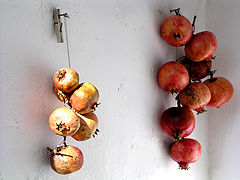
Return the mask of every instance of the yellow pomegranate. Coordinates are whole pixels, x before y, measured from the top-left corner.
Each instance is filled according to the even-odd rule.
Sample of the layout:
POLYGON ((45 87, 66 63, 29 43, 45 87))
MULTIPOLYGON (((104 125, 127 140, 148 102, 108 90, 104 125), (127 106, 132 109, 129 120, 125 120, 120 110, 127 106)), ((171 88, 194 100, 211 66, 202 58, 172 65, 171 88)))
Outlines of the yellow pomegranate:
POLYGON ((80 115, 81 126, 80 127, 76 133, 72 136, 75 140, 79 141, 83 141, 89 139, 94 136, 95 131, 96 132, 98 124, 98 120, 97 116, 93 113, 89 113, 85 115, 80 115))
POLYGON ((71 92, 78 87, 79 83, 79 77, 78 73, 74 70, 70 68, 61 68, 54 74, 53 79, 54 83, 56 88, 64 92, 69 93, 71 92))
POLYGON ((52 154, 50 158, 50 165, 53 170, 60 174, 69 174, 81 169, 82 166, 84 161, 83 155, 81 151, 81 150, 76 147, 68 145, 69 146, 62 146, 52 151, 52 154))
POLYGON ((80 126, 80 118, 72 109, 65 107, 61 107, 52 112, 52 113, 49 118, 49 126, 52 131, 56 134, 62 136, 71 136, 76 133, 80 126))
POLYGON ((95 109, 98 105, 99 93, 96 87, 90 83, 89 82, 85 82, 85 83, 80 84, 78 89, 76 89, 70 98, 70 102, 72 106, 72 108, 81 114, 87 114, 87 113, 95 111, 95 109))
POLYGON ((70 96, 68 93, 65 93, 59 90, 54 86, 53 87, 53 91, 56 96, 58 99, 59 100, 62 102, 67 103, 69 102, 70 96))

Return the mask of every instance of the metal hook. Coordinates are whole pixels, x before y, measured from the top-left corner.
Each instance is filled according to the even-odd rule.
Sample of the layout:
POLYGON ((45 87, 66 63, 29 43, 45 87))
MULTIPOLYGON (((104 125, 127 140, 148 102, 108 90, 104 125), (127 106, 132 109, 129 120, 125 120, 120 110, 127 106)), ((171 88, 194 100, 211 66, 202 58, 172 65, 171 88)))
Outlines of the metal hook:
POLYGON ((66 13, 62 14, 59 14, 59 17, 62 16, 69 18, 71 17, 66 13))

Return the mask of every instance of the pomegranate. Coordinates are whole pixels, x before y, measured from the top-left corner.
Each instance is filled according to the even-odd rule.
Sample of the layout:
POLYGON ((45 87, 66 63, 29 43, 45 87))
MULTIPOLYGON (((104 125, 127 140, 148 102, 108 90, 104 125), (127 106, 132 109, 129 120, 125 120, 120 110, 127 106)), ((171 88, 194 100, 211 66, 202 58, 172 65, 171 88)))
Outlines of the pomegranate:
POLYGON ((174 142, 170 147, 170 155, 174 161, 175 161, 179 164, 180 168, 185 170, 189 169, 188 165, 190 164, 188 163, 193 163, 199 160, 199 159, 201 155, 201 146, 199 142, 193 139, 187 138, 185 139, 181 139, 179 140, 174 142))
POLYGON ((188 58, 193 61, 198 62, 200 61, 209 59, 215 51, 217 46, 217 42, 216 37, 212 32, 206 31, 205 31, 195 34, 189 43, 185 46, 185 53, 188 58))
POLYGON ((209 89, 204 83, 200 82, 195 82, 190 84, 184 89, 184 90, 179 93, 179 99, 182 105, 194 110, 200 113, 205 111, 204 106, 206 106, 210 100, 211 98, 211 93, 209 89))
POLYGON ((179 62, 186 66, 189 72, 190 79, 194 81, 200 80, 204 78, 208 75, 210 74, 211 69, 212 65, 212 61, 210 60, 205 60, 198 62, 194 62, 189 59, 190 58, 184 57, 177 62, 179 62))
POLYGON ((64 93, 56 88, 57 87, 53 86, 53 91, 56 96, 61 102, 68 103, 69 99, 70 99, 70 95, 68 93, 64 93))
POLYGON ((77 132, 72 136, 75 140, 79 141, 83 141, 91 138, 95 133, 97 129, 98 124, 98 120, 97 116, 93 113, 89 112, 91 113, 89 113, 85 115, 80 115, 81 125, 77 132))
POLYGON ((98 105, 99 93, 96 87, 91 84, 91 83, 86 82, 81 84, 80 84, 79 88, 76 90, 74 92, 71 96, 70 98, 70 102, 72 106, 78 113, 82 114, 86 114, 95 110, 95 109, 98 105))
POLYGON ((53 79, 54 83, 56 88, 64 92, 69 93, 71 92, 78 87, 79 81, 79 76, 77 72, 70 68, 61 68, 54 74, 53 79))
POLYGON ((181 91, 188 85, 189 81, 189 75, 187 70, 185 66, 177 62, 171 61, 166 63, 159 69, 158 76, 158 82, 161 88, 169 93, 177 93, 181 91))
POLYGON ((50 159, 50 165, 53 170, 60 174, 69 174, 81 169, 82 166, 84 161, 83 155, 81 151, 81 150, 76 147, 68 145, 68 146, 65 147, 65 146, 58 147, 57 149, 53 150, 50 159))
POLYGON ((49 118, 49 126, 52 131, 56 134, 63 136, 71 136, 76 133, 80 126, 80 119, 77 115, 73 110, 66 107, 61 107, 52 112, 52 113, 49 118))
POLYGON ((212 61, 208 60, 209 61, 205 60, 202 60, 204 61, 197 62, 193 62, 193 63, 190 67, 189 73, 190 75, 190 79, 194 81, 200 80, 204 78, 209 75, 209 74, 211 70, 212 65, 212 61))
POLYGON ((170 136, 176 139, 183 138, 189 136, 192 132, 195 126, 195 118, 193 113, 189 108, 185 107, 171 107, 164 111, 161 118, 161 128, 170 136))
POLYGON ((203 82, 207 85, 211 92, 211 99, 207 106, 211 107, 215 107, 219 108, 219 107, 227 102, 231 99, 234 90, 232 85, 226 78, 222 77, 214 77, 216 78, 209 79, 203 82))
POLYGON ((186 17, 179 15, 174 15, 165 19, 162 24, 160 30, 161 28, 161 35, 164 40, 169 44, 173 46, 182 46, 184 45, 192 38, 193 34, 193 27, 192 25, 186 17))

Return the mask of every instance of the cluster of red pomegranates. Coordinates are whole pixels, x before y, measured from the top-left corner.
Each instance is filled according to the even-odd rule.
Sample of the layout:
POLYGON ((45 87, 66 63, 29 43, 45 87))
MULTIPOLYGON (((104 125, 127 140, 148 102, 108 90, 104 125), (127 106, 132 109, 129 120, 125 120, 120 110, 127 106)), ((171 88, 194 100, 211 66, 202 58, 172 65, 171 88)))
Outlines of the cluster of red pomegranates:
POLYGON ((81 150, 74 146, 68 145, 66 143, 66 137, 69 136, 78 141, 83 141, 89 139, 98 133, 98 120, 97 116, 93 113, 98 105, 99 93, 95 86, 88 82, 83 83, 79 84, 79 77, 78 73, 74 70, 70 68, 61 68, 55 73, 53 77, 54 85, 53 90, 57 98, 64 103, 64 107, 61 107, 54 110, 49 117, 49 126, 52 131, 56 134, 64 137, 63 143, 55 148, 54 149, 48 148, 48 150, 52 153, 50 159, 50 164, 53 170, 61 174, 69 174, 78 170, 82 167, 84 159, 81 150))
POLYGON ((225 77, 213 77, 214 71, 211 70, 212 66, 213 54, 216 50, 217 44, 216 36, 211 32, 205 31, 194 34, 194 27, 196 16, 195 16, 192 25, 188 19, 179 13, 179 9, 172 10, 177 14, 169 17, 164 20, 160 27, 161 37, 170 45, 178 47, 180 46, 184 46, 185 56, 180 58, 175 61, 171 61, 164 64, 160 67, 158 74, 158 82, 160 87, 165 91, 172 94, 176 93, 177 107, 171 107, 165 110, 162 115, 160 121, 161 127, 167 134, 176 140, 170 146, 169 152, 172 159, 178 163, 181 169, 188 169, 189 164, 197 161, 201 155, 201 146, 199 142, 190 138, 184 138, 191 134, 195 127, 195 118, 193 110, 198 114, 206 111, 205 106, 218 108, 230 100, 233 94, 233 86, 225 77), (208 76, 211 77, 206 80, 202 80, 208 76))

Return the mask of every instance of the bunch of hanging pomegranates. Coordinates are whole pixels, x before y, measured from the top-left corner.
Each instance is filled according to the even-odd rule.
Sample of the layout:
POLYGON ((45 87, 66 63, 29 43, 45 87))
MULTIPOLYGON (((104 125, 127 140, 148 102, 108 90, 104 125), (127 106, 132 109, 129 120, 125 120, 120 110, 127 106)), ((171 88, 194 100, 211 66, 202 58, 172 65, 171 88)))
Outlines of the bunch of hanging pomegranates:
POLYGON ((69 136, 78 141, 83 141, 89 139, 99 132, 97 128, 98 124, 98 120, 97 116, 93 113, 98 105, 99 93, 96 87, 90 83, 87 82, 79 84, 79 77, 78 73, 74 70, 70 68, 61 68, 55 73, 53 77, 54 85, 53 89, 55 94, 58 99, 64 103, 64 107, 58 108, 52 112, 49 118, 49 126, 52 131, 56 134, 64 137, 63 143, 52 150, 49 146, 47 149, 52 153, 50 159, 50 164, 53 170, 61 174, 69 174, 78 170, 82 167, 83 163, 83 155, 80 149, 74 146, 67 145, 66 141, 66 137, 69 136))
POLYGON ((169 150, 171 158, 178 163, 181 169, 188 169, 189 164, 197 161, 201 155, 201 146, 199 142, 190 138, 184 138, 191 134, 195 126, 195 117, 192 110, 196 111, 198 114, 206 111, 205 106, 218 108, 230 100, 233 94, 233 86, 225 77, 213 77, 214 71, 211 70, 212 66, 213 54, 217 47, 217 43, 216 36, 211 32, 205 31, 194 34, 194 27, 196 16, 195 16, 192 25, 188 19, 179 13, 179 9, 170 10, 177 14, 169 17, 164 20, 160 27, 161 37, 169 44, 177 47, 184 46, 185 56, 180 58, 175 61, 171 61, 166 63, 161 66, 158 72, 158 82, 160 87, 165 91, 172 94, 176 93, 177 107, 171 107, 165 110, 162 115, 160 121, 161 127, 167 134, 176 140, 172 143, 169 150), (209 76, 209 79, 203 79, 209 76))

